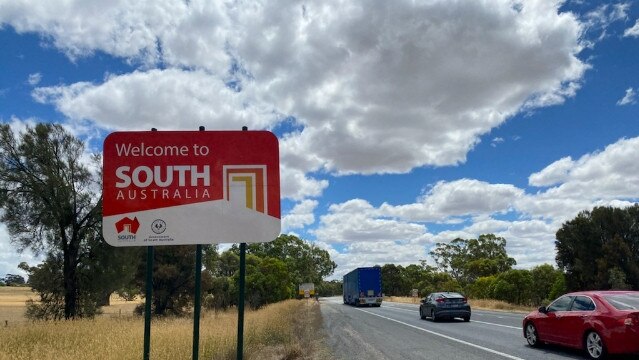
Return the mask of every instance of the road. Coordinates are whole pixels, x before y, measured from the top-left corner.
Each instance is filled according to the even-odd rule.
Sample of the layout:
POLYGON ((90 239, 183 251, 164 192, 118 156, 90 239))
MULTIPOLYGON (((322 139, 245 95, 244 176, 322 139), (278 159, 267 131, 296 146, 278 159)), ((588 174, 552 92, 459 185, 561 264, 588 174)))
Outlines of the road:
MULTIPOLYGON (((585 359, 585 355, 579 351, 553 346, 545 346, 541 348, 530 348, 522 335, 521 324, 524 314, 507 312, 473 310, 471 320, 468 324, 460 320, 436 322, 419 319, 418 304, 384 303, 380 308, 356 307, 342 304, 342 297, 320 298, 322 315, 328 343, 337 359, 383 360, 388 359, 461 359, 465 360, 486 359, 526 359, 536 360, 565 359, 585 359)), ((629 357, 612 357, 616 360, 631 358, 629 357)))

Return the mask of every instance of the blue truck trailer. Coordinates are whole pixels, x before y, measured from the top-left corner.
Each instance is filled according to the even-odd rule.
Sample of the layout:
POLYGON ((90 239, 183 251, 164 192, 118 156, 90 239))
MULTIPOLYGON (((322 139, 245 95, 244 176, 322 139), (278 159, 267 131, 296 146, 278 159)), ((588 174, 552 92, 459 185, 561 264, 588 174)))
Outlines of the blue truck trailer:
POLYGON ((343 297, 344 303, 357 306, 381 306, 382 300, 382 292, 381 267, 361 267, 350 272, 343 277, 343 297))

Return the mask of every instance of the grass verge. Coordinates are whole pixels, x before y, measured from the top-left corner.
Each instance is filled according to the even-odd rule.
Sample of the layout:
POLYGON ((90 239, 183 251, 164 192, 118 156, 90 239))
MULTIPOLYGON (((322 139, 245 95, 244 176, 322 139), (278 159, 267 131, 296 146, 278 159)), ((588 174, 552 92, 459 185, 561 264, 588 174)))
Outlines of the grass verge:
MULTIPOLYGON (((59 360, 84 359, 141 359, 143 350, 144 318, 127 313, 135 304, 115 302, 112 306, 105 308, 105 314, 94 319, 50 322, 13 321, 0 327, 0 360, 53 359, 59 360)), ((244 359, 321 360, 332 359, 323 341, 321 315, 318 302, 302 300, 289 300, 267 306, 257 311, 246 311, 244 329, 244 359)), ((200 335, 199 354, 201 359, 228 360, 236 359, 237 323, 237 312, 235 308, 224 312, 203 311, 200 322, 200 335)), ((193 318, 166 318, 151 321, 151 359, 190 359, 192 355, 193 318)), ((0 321, 10 306, 11 300, 6 298, 0 298, 0 321)), ((14 304, 13 310, 21 309, 24 313, 24 303, 21 307, 14 304)))

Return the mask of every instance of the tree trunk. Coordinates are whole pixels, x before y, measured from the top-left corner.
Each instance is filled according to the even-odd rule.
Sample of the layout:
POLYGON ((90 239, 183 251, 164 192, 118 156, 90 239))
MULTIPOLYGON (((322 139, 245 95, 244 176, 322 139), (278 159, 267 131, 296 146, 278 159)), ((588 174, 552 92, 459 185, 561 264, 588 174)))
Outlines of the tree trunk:
POLYGON ((77 272, 77 247, 72 244, 66 248, 63 255, 64 257, 63 274, 65 297, 65 304, 64 309, 65 319, 73 319, 78 315, 79 283, 77 272))
POLYGON ((105 306, 110 306, 110 298, 112 293, 108 292, 105 291, 104 293, 100 295, 100 297, 99 301, 97 305, 100 307, 105 306))

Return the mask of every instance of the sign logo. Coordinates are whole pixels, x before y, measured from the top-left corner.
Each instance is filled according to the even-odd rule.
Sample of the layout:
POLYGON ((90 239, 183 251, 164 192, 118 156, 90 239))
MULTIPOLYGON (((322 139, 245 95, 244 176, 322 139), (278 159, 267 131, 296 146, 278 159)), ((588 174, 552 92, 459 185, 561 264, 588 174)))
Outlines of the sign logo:
POLYGON ((126 232, 132 234, 136 234, 139 228, 140 224, 136 216, 132 220, 128 217, 125 217, 114 224, 118 233, 126 232))
POLYGON ((119 241, 132 242, 136 240, 136 234, 140 226, 139 220, 135 217, 132 219, 128 217, 125 217, 115 223, 115 227, 118 234, 117 239, 119 241))
POLYGON ((238 206, 254 210, 263 213, 268 213, 268 204, 266 180, 266 166, 254 165, 223 165, 224 195, 224 199, 238 206))
POLYGON ((155 219, 157 220, 154 220, 151 226, 152 230, 155 234, 159 234, 163 233, 166 229, 166 222, 160 219, 155 219))

